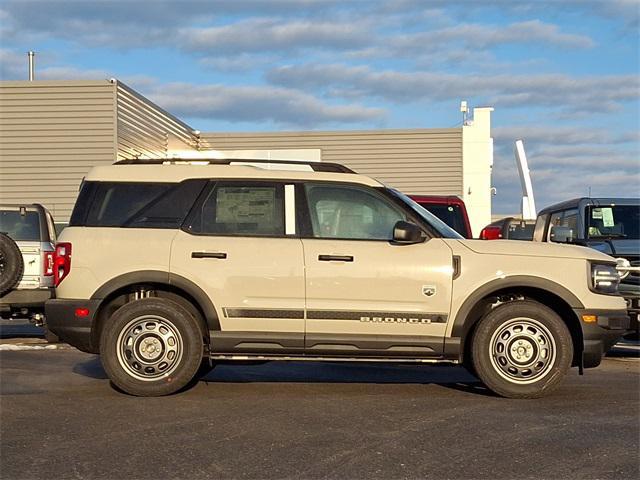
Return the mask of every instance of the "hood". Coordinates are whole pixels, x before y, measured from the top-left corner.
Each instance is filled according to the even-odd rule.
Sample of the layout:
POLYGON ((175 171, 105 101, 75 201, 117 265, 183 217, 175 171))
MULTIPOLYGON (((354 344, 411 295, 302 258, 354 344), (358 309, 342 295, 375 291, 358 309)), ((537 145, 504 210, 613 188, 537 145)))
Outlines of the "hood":
POLYGON ((611 262, 615 261, 612 257, 597 251, 591 248, 573 245, 513 240, 455 240, 474 252, 480 254, 520 256, 544 257, 567 258, 597 260, 611 262))
POLYGON ((636 239, 609 239, 605 240, 589 240, 587 244, 590 247, 604 253, 617 257, 625 257, 630 256, 634 258, 640 256, 640 240, 636 239))

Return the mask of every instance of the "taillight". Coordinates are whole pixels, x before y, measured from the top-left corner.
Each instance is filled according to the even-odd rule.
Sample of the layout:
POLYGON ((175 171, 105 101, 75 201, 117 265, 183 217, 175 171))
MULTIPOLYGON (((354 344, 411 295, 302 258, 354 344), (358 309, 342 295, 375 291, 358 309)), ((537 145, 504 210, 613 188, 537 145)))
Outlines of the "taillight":
POLYGON ((54 258, 54 283, 56 287, 60 284, 65 277, 69 274, 71 266, 71 251, 72 247, 71 243, 65 242, 56 243, 56 248, 54 258))
POLYGON ((481 231, 480 235, 480 239, 485 240, 494 240, 503 238, 502 233, 502 228, 498 226, 487 226, 481 231))
POLYGON ((54 260, 55 252, 51 251, 44 251, 43 254, 44 261, 43 264, 43 276, 52 276, 54 273, 54 260))

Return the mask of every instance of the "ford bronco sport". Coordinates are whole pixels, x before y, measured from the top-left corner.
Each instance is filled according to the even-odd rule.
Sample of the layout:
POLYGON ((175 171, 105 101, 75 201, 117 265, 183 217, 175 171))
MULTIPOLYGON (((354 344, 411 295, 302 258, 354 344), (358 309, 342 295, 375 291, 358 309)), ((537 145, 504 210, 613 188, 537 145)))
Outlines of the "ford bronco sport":
MULTIPOLYGON (((49 211, 40 204, 1 204, 0 209, 0 318, 27 318, 37 325, 43 325, 45 301, 52 298, 54 291, 53 262, 56 233, 52 217, 49 211)), ((45 330, 45 337, 52 342, 58 341, 56 336, 45 330)))
POLYGON ((81 350, 100 354, 104 369, 116 387, 131 394, 145 396, 168 395, 187 386, 218 361, 306 360, 447 363, 465 364, 495 393, 512 398, 537 397, 554 389, 570 367, 592 368, 629 327, 625 301, 617 292, 619 279, 614 259, 595 250, 577 246, 522 242, 466 240, 402 193, 337 164, 308 162, 308 172, 272 161, 243 163, 237 160, 186 161, 142 160, 95 168, 86 176, 69 224, 57 244, 54 271, 58 297, 46 303, 46 317, 52 331, 81 350))

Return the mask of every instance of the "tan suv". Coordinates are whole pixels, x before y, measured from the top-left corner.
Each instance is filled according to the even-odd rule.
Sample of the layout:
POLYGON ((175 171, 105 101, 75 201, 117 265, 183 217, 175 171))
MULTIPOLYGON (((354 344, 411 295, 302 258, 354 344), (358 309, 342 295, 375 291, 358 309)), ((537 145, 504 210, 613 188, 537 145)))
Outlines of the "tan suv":
POLYGON ((82 351, 100 353, 105 370, 115 385, 130 394, 149 396, 170 394, 187 386, 220 360, 306 360, 447 363, 464 364, 497 394, 518 398, 537 397, 555 388, 570 366, 594 367, 629 326, 625 301, 617 294, 618 276, 613 258, 584 247, 523 242, 466 240, 405 195, 337 164, 215 160, 194 162, 130 161, 94 169, 86 176, 69 225, 60 236, 55 259, 56 299, 46 303, 46 318, 51 330, 82 351))

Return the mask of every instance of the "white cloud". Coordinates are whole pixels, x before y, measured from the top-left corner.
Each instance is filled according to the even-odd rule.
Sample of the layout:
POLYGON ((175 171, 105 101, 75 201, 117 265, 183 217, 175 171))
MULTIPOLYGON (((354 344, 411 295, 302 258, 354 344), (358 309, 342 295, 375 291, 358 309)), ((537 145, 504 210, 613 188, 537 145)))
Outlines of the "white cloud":
POLYGON ((324 124, 344 124, 379 120, 385 116, 385 110, 354 104, 329 104, 311 95, 295 90, 278 87, 262 86, 193 85, 181 83, 163 84, 143 93, 159 105, 182 118, 201 118, 217 119, 233 122, 273 123, 279 125, 295 126, 299 128, 308 127, 324 124))
POLYGON ((306 64, 302 65, 278 67, 268 72, 267 79, 276 85, 322 91, 328 88, 346 87, 352 95, 358 94, 362 97, 373 97, 403 103, 423 100, 440 101, 450 99, 469 98, 498 107, 528 107, 535 106, 556 107, 572 111, 609 112, 621 108, 626 101, 638 101, 640 94, 640 81, 637 75, 572 76, 563 74, 461 75, 437 72, 404 72, 388 70, 376 71, 367 66, 306 64))

